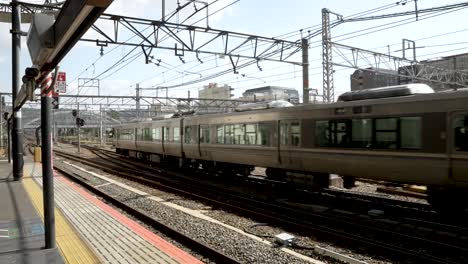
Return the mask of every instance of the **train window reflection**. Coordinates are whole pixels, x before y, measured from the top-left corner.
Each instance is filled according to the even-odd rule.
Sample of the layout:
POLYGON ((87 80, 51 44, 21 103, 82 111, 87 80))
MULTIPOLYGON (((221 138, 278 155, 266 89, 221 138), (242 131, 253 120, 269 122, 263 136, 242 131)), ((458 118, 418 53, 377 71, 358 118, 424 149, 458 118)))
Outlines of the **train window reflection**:
POLYGON ((224 125, 223 127, 222 125, 217 127, 217 141, 215 141, 219 144, 224 144, 224 125))
POLYGON ((152 140, 155 141, 160 141, 161 139, 161 129, 160 127, 158 128, 152 128, 152 140))
POLYGON ((234 144, 234 130, 233 125, 225 125, 224 128, 224 143, 227 144, 234 144))
POLYGON ((169 134, 170 130, 169 132, 170 128, 168 127, 164 127, 164 141, 168 141, 169 139, 169 134))
POLYGON ((280 122, 280 144, 283 145, 287 145, 288 143, 288 123, 286 122, 280 122))
POLYGON ((184 137, 184 143, 189 144, 191 143, 191 133, 192 135, 191 130, 192 128, 190 126, 186 126, 185 128, 184 137))
POLYGON ((421 135, 422 127, 422 121, 421 117, 401 117, 399 118, 360 119, 344 120, 324 120, 315 122, 315 145, 319 147, 335 147, 358 148, 389 149, 421 149, 422 145, 422 139, 421 135))
POLYGON ((370 148, 372 144, 372 120, 370 119, 354 119, 356 120, 352 120, 352 133, 351 131, 352 139, 352 145, 353 147, 364 148, 370 148))
POLYGON ((265 124, 260 123, 259 125, 258 123, 257 143, 255 144, 265 146, 269 145, 269 127, 265 124))
POLYGON ((234 141, 233 144, 245 144, 245 125, 241 124, 237 124, 233 126, 234 141))
POLYGON ((290 132, 290 145, 295 146, 299 146, 300 144, 300 123, 296 121, 292 122, 291 121, 290 132))
POLYGON ((281 121, 280 124, 280 144, 282 145, 299 146, 300 144, 300 125, 299 121, 281 121))
POLYGON ((209 126, 205 125, 201 125, 200 128, 200 143, 204 143, 209 144, 210 142, 210 131, 209 126))
POLYGON ((143 131, 143 140, 146 141, 150 141, 152 140, 152 136, 150 128, 144 128, 143 131))
POLYGON ((180 127, 174 127, 173 130, 173 141, 175 142, 179 142, 180 140, 180 127))
POLYGON ((468 151, 468 115, 464 115, 466 116, 461 116, 457 117, 454 121, 454 126, 455 142, 455 150, 460 151, 468 151))
POLYGON ((397 118, 386 118, 382 119, 376 119, 375 122, 376 126, 375 131, 376 136, 375 141, 375 148, 395 149, 398 148, 398 131, 397 127, 398 125, 397 118))
POLYGON ((329 144, 329 137, 330 139, 329 130, 329 122, 328 120, 326 121, 316 121, 315 124, 315 142, 316 146, 323 147, 327 147, 329 144))
POLYGON ((420 149, 422 145, 422 141, 421 136, 422 126, 421 117, 401 117, 400 120, 400 124, 401 140, 400 147, 406 149, 420 149))
POLYGON ((256 144, 257 140, 256 141, 257 133, 257 124, 246 124, 245 127, 245 144, 251 145, 256 144))

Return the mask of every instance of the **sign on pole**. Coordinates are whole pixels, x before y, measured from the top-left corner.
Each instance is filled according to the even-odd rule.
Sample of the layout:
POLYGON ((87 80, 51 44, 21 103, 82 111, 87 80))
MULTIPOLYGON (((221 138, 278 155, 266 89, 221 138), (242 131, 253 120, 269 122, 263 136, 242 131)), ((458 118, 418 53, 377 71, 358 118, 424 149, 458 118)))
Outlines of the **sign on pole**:
POLYGON ((66 93, 66 73, 64 72, 59 72, 58 75, 57 80, 55 86, 55 91, 58 93, 66 93))

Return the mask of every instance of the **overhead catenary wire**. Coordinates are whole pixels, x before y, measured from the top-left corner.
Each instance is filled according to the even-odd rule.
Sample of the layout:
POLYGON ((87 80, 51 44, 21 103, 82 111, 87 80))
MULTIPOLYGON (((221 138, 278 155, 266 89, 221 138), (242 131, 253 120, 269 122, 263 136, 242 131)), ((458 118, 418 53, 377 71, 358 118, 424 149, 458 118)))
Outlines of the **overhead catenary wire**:
MULTIPOLYGON (((389 4, 376 8, 366 11, 358 13, 357 15, 365 15, 367 11, 367 14, 371 14, 371 13, 387 9, 396 6, 394 5, 398 5, 399 2, 396 3, 398 4, 389 4)), ((317 28, 321 27, 321 24, 316 25, 309 28, 317 27, 317 28)), ((279 37, 281 37, 286 36, 291 33, 285 33, 287 34, 279 35, 279 37)), ((151 79, 151 76, 150 78, 146 78, 139 82, 138 83, 143 82, 141 81, 146 81, 149 79, 151 79)), ((292 33, 299 34, 301 33, 297 33, 297 31, 293 31, 292 33)), ((356 15, 351 15, 347 17, 352 17, 356 15)), ((160 74, 159 74, 154 77, 159 76, 160 76, 160 74)), ((231 4, 231 5, 235 3, 236 1, 232 3, 231 4)), ((196 22, 195 23, 202 21, 200 20, 196 22)), ((180 65, 176 67, 179 67, 183 64, 180 65)), ((218 9, 217 13, 219 11, 218 9)), ((400 2, 402 2, 401 0, 400 2)), ((156 84, 155 86, 157 86, 156 84)))

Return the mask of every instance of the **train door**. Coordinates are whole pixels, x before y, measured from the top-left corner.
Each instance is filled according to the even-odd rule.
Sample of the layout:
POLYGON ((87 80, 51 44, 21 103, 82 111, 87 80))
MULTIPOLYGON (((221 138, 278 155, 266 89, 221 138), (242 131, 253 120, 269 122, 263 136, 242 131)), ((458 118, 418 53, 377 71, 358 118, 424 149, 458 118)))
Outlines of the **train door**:
POLYGON ((180 152, 180 156, 183 160, 185 158, 184 147, 183 142, 184 144, 184 127, 183 122, 184 118, 182 118, 180 119, 179 128, 179 134, 180 152))
POLYGON ((162 148, 163 156, 165 156, 166 149, 165 145, 166 147, 166 141, 167 135, 166 128, 167 128, 166 126, 162 126, 161 129, 161 144, 162 148))
POLYGON ((280 120, 279 123, 279 141, 278 139, 279 159, 283 166, 295 164, 295 154, 294 150, 300 146, 301 142, 300 130, 301 132, 300 121, 298 120, 280 120))
POLYGON ((447 140, 451 146, 448 148, 451 153, 449 153, 450 161, 449 165, 452 169, 452 176, 453 180, 459 184, 463 185, 468 187, 468 112, 456 112, 451 114, 451 116, 448 128, 449 130, 451 140, 447 140))

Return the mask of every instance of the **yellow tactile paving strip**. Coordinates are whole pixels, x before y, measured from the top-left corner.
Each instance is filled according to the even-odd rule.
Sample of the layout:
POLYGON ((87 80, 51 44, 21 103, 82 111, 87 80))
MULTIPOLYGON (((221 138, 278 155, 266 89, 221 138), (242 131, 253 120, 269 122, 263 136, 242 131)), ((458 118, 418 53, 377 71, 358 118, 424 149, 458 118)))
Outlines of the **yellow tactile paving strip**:
MULTIPOLYGON (((57 208, 55 209, 56 237, 57 244, 66 263, 72 264, 91 263, 100 263, 100 262, 94 253, 79 236, 68 222, 62 213, 57 208)), ((23 180, 23 184, 34 206, 42 219, 44 218, 43 213, 43 203, 42 190, 34 181, 31 176, 32 172, 26 174, 23 180)))

